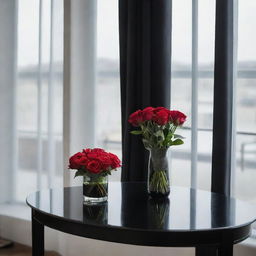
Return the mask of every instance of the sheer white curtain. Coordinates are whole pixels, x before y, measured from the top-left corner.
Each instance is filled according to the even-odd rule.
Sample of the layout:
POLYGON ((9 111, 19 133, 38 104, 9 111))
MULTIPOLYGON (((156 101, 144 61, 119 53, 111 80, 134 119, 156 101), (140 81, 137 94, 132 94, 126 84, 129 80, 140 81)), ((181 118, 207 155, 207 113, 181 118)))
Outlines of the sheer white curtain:
MULTIPOLYGON (((121 150, 120 133, 120 115, 118 43, 118 1, 64 0, 1 0, 1 36, 0 41, 1 53, 0 57, 1 65, 1 102, 3 114, 1 116, 1 169, 1 201, 6 202, 11 200, 24 202, 25 198, 30 192, 49 187, 62 186, 63 176, 65 185, 71 185, 73 181, 73 173, 67 170, 69 156, 84 147, 103 147, 120 155, 121 150), (64 2, 71 7, 65 9, 65 25, 67 29, 63 31, 64 21, 64 2), (65 78, 63 82, 63 51, 65 55, 65 78), (65 41, 65 49, 63 49, 63 32, 65 41)), ((113 179, 118 180, 120 175, 118 175, 113 179)))
POLYGON ((64 0, 65 9, 64 18, 65 18, 64 25, 65 29, 64 38, 65 43, 64 52, 64 128, 64 185, 69 186, 75 184, 79 184, 79 179, 73 180, 74 173, 67 170, 69 156, 79 151, 85 147, 93 147, 95 144, 95 95, 96 73, 96 43, 97 1, 85 0, 64 0))
POLYGON ((171 148, 172 156, 171 180, 173 185, 189 186, 207 190, 211 190, 211 173, 212 129, 213 107, 213 93, 214 47, 215 25, 215 7, 216 1, 210 0, 173 0, 172 33, 172 57, 171 108, 183 111, 188 117, 182 134, 186 137, 184 145, 171 148))
POLYGON ((63 0, 19 0, 18 9, 18 68, 17 91, 17 102, 18 158, 18 167, 16 181, 16 186, 17 190, 16 195, 17 200, 23 200, 26 195, 32 191, 39 190, 46 187, 54 187, 62 185, 62 122, 63 110, 62 112, 63 86, 62 80, 63 72, 63 0))
MULTIPOLYGON (((179 109, 188 114, 187 128, 183 132, 186 138, 184 145, 172 149, 172 158, 171 179, 174 185, 191 186, 196 184, 198 189, 211 190, 211 165, 212 143, 213 97, 213 87, 215 27, 215 0, 173 0, 172 63, 171 104, 173 108, 179 109)), ((255 169, 256 165, 255 157, 256 151, 256 135, 255 131, 256 125, 255 113, 256 107, 256 68, 256 50, 255 46, 256 38, 253 28, 256 24, 254 16, 256 9, 256 2, 249 0, 238 1, 234 0, 234 30, 235 35, 234 46, 234 82, 234 104, 234 131, 235 135, 233 161, 233 194, 244 200, 256 201, 254 181, 256 177, 255 169)))
POLYGON ((0 7, 0 67, 1 113, 0 140, 1 144, 0 161, 0 185, 1 189, 0 202, 20 201, 25 202, 26 195, 40 188, 61 186, 63 177, 62 166, 62 150, 63 84, 62 80, 63 72, 63 0, 0 0, 0 7))
MULTIPOLYGON (((91 0, 65 0, 65 27, 64 40, 65 44, 64 59, 65 57, 64 71, 64 158, 66 167, 69 155, 81 150, 83 147, 102 147, 121 156, 121 114, 120 99, 118 29, 118 0, 105 0, 101 1, 91 0)), ((64 185, 82 184, 78 179, 73 180, 74 172, 65 172, 64 185)), ((120 180, 120 172, 117 172, 109 178, 115 180, 120 180)))
POLYGON ((16 42, 17 20, 17 2, 14 0, 7 1, 1 0, 0 3, 0 73, 0 107, 1 111, 0 116, 0 203, 13 200, 14 198, 14 180, 17 155, 16 154, 16 141, 15 137, 16 129, 16 112, 15 108, 16 96, 16 83, 15 79, 16 75, 16 42))

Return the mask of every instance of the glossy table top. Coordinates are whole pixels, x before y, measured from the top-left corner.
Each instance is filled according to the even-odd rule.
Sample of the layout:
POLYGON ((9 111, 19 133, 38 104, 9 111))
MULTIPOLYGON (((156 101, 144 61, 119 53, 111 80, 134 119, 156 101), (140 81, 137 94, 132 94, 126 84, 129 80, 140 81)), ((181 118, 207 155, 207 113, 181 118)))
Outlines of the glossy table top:
POLYGON ((131 183, 109 182, 109 197, 107 203, 97 206, 87 206, 83 205, 82 187, 74 187, 61 189, 45 190, 28 195, 27 201, 28 205, 34 209, 56 218, 66 219, 72 221, 90 225, 98 225, 106 227, 111 226, 111 227, 142 230, 183 231, 190 231, 220 229, 242 226, 250 224, 256 220, 256 206, 245 202, 214 193, 186 188, 180 187, 171 187, 171 191, 169 197, 164 201, 154 201, 148 197, 145 183, 131 183))

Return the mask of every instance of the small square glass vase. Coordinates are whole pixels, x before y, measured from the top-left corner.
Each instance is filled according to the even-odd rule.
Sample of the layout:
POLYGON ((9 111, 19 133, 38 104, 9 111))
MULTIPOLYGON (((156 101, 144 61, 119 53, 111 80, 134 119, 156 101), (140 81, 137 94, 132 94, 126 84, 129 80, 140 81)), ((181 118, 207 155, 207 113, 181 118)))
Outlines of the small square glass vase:
POLYGON ((99 204, 107 201, 108 199, 108 177, 106 176, 100 176, 94 175, 96 176, 92 177, 85 175, 83 178, 83 198, 84 204, 88 205, 99 204))

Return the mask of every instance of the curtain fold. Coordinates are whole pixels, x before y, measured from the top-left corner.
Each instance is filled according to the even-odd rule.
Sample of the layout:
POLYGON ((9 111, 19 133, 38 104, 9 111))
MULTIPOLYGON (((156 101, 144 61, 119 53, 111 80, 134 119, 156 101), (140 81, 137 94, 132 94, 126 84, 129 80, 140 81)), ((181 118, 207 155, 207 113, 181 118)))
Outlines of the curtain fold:
POLYGON ((17 46, 16 42, 17 32, 17 0, 11 0, 9 1, 0 1, 0 35, 1 33, 0 42, 0 106, 1 110, 0 121, 0 146, 1 144, 0 153, 0 203, 12 202, 15 198, 15 193, 14 189, 16 177, 17 146, 16 135, 17 112, 16 109, 16 91, 17 93, 16 82, 17 56, 17 46))
POLYGON ((128 118, 131 113, 139 109, 149 106, 157 107, 158 106, 170 107, 170 88, 171 66, 171 20, 172 0, 119 0, 119 25, 120 47, 120 65, 121 87, 122 137, 123 168, 122 169, 122 181, 145 181, 147 178, 147 162, 148 154, 144 148, 140 137, 130 135, 131 127, 128 123, 128 118))
POLYGON ((215 38, 215 55, 214 78, 214 101, 213 124, 213 138, 212 161, 212 186, 211 188, 213 192, 221 193, 226 195, 230 195, 231 185, 231 172, 232 150, 233 128, 233 85, 234 81, 233 76, 234 61, 233 57, 234 51, 234 27, 233 22, 234 4, 234 0, 216 0, 216 15, 215 38))

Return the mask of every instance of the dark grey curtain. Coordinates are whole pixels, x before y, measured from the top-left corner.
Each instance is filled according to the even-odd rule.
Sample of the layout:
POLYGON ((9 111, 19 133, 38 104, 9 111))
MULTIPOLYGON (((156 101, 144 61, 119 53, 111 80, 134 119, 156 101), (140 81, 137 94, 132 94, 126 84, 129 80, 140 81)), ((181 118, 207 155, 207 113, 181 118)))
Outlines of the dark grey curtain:
POLYGON ((127 120, 130 114, 138 109, 150 106, 161 106, 170 107, 171 44, 171 0, 119 0, 119 22, 120 44, 120 64, 121 86, 122 131, 122 146, 123 158, 122 181, 145 181, 147 170, 147 153, 142 144, 141 138, 130 134, 131 127, 127 120))
POLYGON ((234 0, 216 0, 216 15, 215 38, 215 58, 214 81, 214 106, 213 129, 213 139, 212 162, 212 191, 228 195, 230 194, 231 175, 232 143, 232 130, 233 122, 232 124, 233 101, 233 49, 234 29, 233 22, 234 0))

